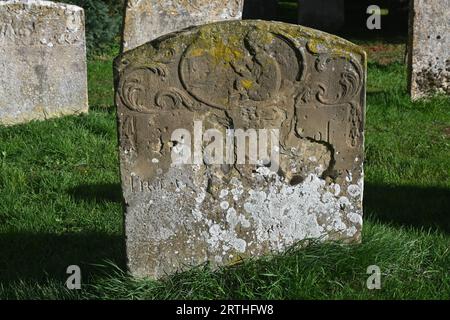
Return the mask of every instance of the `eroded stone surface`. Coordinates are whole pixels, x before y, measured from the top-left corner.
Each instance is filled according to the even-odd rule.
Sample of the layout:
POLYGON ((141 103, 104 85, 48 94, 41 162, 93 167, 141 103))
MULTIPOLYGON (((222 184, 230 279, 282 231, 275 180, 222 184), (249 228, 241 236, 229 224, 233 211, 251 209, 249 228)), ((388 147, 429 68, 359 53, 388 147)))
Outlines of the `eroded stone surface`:
POLYGON ((165 0, 127 0, 126 9, 124 19, 122 51, 128 51, 163 35, 189 27, 212 22, 241 19, 242 15, 243 0, 173 0, 169 1, 165 0))
MULTIPOLYGON (((251 21, 235 21, 206 25, 161 38, 124 54, 115 60, 116 100, 118 110, 122 186, 126 206, 125 221, 128 264, 133 275, 157 278, 209 260, 215 266, 232 264, 242 258, 282 251, 301 240, 311 238, 360 242, 362 224, 363 158, 366 58, 365 53, 349 42, 321 32, 299 26, 273 22, 251 21), (199 164, 177 165, 172 162, 172 153, 196 154, 184 136, 174 141, 172 134, 176 129, 185 128, 195 137, 195 121, 201 122, 204 130, 214 128, 226 135, 226 129, 279 129, 279 169, 274 173, 267 163, 251 164, 237 164, 236 159, 229 165, 207 164, 206 158, 199 164)), ((211 140, 206 138, 200 146, 206 150, 211 140)))
POLYGON ((413 100, 425 97, 437 92, 446 94, 450 94, 450 0, 415 0, 411 2, 409 56, 409 73, 410 93, 413 100))
POLYGON ((60 4, 46 1, 25 0, 15 1, 0 1, 0 69, 2 73, 0 79, 0 124, 9 125, 21 123, 36 119, 40 120, 63 115, 83 113, 88 111, 86 58, 85 43, 84 14, 83 10, 76 6, 60 4))

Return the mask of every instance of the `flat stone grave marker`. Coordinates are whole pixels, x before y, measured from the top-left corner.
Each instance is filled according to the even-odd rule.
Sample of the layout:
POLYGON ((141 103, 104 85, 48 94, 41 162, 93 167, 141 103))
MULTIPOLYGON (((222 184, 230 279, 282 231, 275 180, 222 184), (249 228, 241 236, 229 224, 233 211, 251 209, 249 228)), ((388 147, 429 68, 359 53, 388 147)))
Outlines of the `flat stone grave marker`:
POLYGON ((161 0, 127 0, 123 26, 122 51, 128 51, 163 35, 189 27, 217 21, 242 19, 243 0, 175 0, 171 1, 161 0))
POLYGON ((0 67, 2 74, 0 81, 0 125, 11 125, 36 120, 41 120, 64 115, 84 113, 88 111, 87 84, 84 14, 83 9, 76 6, 46 1, 24 0, 0 1, 0 67))
POLYGON ((363 155, 366 71, 366 55, 360 48, 340 38, 301 26, 280 23, 247 20, 209 24, 160 38, 121 55, 115 61, 116 100, 119 126, 122 189, 126 205, 125 223, 128 264, 133 275, 157 278, 209 261, 214 266, 234 264, 242 259, 285 250, 305 239, 338 240, 345 242, 360 242, 362 229, 363 155))
POLYGON ((435 93, 439 93, 450 94, 450 0, 411 0, 410 17, 409 58, 409 83, 411 98, 415 100, 426 97, 435 93))

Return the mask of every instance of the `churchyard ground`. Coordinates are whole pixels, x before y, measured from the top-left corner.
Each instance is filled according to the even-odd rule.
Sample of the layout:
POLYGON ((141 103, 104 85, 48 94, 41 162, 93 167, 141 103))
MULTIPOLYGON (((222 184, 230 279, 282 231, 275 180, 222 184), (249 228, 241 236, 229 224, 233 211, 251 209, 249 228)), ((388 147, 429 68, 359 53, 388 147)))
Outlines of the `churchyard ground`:
POLYGON ((315 299, 450 299, 450 98, 442 96, 412 103, 407 93, 406 82, 406 67, 403 63, 403 46, 365 41, 364 46, 369 52, 365 159, 364 223, 361 245, 314 244, 305 249, 293 248, 285 254, 241 263, 214 271, 205 266, 158 281, 132 279, 126 272, 123 232, 123 219, 118 160, 116 118, 113 100, 112 61, 117 52, 91 57, 88 63, 90 114, 0 128, 0 298, 5 299, 315 299), (71 265, 79 265, 82 273, 82 290, 66 289, 66 268, 71 265), (381 290, 367 289, 367 267, 377 265, 381 271, 381 290))

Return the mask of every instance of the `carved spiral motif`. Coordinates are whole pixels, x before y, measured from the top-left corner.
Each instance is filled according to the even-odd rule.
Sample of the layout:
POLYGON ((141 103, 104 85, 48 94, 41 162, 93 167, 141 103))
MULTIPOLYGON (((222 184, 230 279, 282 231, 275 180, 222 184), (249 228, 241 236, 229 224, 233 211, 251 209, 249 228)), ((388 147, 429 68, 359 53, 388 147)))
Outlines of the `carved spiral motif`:
MULTIPOLYGON (((317 100, 323 104, 330 105, 346 103, 350 102, 355 97, 362 87, 362 72, 360 66, 352 61, 348 62, 346 61, 344 71, 341 73, 339 83, 340 90, 336 93, 328 89, 323 84, 319 84, 319 90, 317 94, 317 100)), ((331 64, 337 64, 337 60, 345 61, 343 58, 337 59, 332 59, 326 56, 316 60, 316 68, 319 72, 323 72, 331 64)))
POLYGON ((165 77, 167 72, 165 64, 144 67, 134 68, 124 72, 122 83, 120 83, 119 96, 123 104, 130 110, 142 113, 152 113, 158 110, 171 110, 178 109, 184 106, 192 110, 195 105, 194 101, 182 90, 174 87, 165 87, 165 77))
POLYGON ((146 74, 153 72, 145 68, 138 68, 127 72, 123 77, 123 81, 120 87, 119 95, 124 105, 131 110, 139 112, 151 112, 150 107, 147 103, 147 89, 145 84, 146 74))
POLYGON ((176 88, 167 88, 169 89, 164 89, 158 92, 155 98, 155 102, 158 107, 164 110, 177 109, 181 108, 182 106, 186 106, 187 108, 192 110, 194 106, 194 102, 181 90, 176 88))

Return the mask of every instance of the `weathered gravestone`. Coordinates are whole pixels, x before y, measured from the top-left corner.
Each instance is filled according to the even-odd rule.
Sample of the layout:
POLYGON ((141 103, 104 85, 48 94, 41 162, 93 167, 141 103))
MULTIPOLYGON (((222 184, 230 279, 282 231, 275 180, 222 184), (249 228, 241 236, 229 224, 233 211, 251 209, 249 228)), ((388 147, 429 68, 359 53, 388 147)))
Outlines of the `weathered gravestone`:
POLYGON ((409 75, 410 93, 413 100, 421 98, 437 92, 450 94, 450 0, 413 0, 411 2, 410 13, 409 67, 409 75))
POLYGON ((118 110, 122 188, 126 205, 125 222, 128 263, 133 275, 157 278, 209 260, 214 265, 227 265, 245 258, 283 250, 303 239, 313 238, 360 242, 362 223, 363 159, 366 60, 365 53, 356 46, 340 38, 307 28, 283 23, 246 20, 211 24, 163 37, 122 55, 115 60, 116 101, 118 110))
POLYGON ((342 28, 345 22, 345 0, 298 0, 298 23, 302 25, 318 29, 324 31, 337 31, 342 28))
POLYGON ((122 51, 128 51, 163 35, 189 27, 217 21, 241 19, 242 15, 243 0, 175 0, 171 1, 161 0, 127 0, 123 26, 122 51))
POLYGON ((9 125, 26 122, 35 119, 40 120, 57 116, 82 113, 88 111, 84 14, 83 9, 75 6, 45 1, 27 0, 0 1, 0 67, 1 71, 0 84, 0 124, 9 125))

